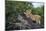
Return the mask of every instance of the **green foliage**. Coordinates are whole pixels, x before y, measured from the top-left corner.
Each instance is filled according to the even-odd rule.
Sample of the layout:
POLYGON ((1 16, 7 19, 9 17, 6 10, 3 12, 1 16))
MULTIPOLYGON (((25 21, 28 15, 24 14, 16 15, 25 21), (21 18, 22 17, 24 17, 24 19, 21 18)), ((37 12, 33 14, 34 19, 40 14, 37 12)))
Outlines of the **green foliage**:
POLYGON ((32 9, 32 13, 35 14, 42 16, 44 16, 44 6, 39 7, 35 8, 32 9))
POLYGON ((32 3, 27 2, 23 2, 15 1, 17 2, 11 1, 7 1, 6 4, 6 14, 11 13, 17 13, 15 14, 21 13, 28 9, 31 9, 32 7, 32 3))

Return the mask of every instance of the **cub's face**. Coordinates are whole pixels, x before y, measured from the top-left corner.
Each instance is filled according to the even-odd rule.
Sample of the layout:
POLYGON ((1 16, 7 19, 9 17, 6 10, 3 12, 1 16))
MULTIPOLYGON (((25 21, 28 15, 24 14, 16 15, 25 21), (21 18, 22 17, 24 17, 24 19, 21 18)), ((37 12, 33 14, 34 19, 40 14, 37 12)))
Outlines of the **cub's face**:
POLYGON ((25 12, 24 13, 26 16, 26 18, 28 14, 25 12))
POLYGON ((30 13, 26 12, 23 13, 27 16, 25 17, 30 17, 30 13))
POLYGON ((31 10, 25 10, 27 11, 23 13, 28 17, 30 17, 32 15, 31 10))

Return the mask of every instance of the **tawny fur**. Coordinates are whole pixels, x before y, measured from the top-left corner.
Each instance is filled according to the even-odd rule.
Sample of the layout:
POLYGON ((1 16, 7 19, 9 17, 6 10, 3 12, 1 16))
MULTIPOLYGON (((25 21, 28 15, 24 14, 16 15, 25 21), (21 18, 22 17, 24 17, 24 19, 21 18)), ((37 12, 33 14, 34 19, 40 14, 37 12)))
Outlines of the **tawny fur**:
POLYGON ((31 21, 36 21, 36 23, 40 24, 41 16, 39 15, 34 15, 30 12, 32 11, 27 11, 23 13, 27 15, 26 16, 31 18, 33 20, 31 21))

